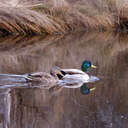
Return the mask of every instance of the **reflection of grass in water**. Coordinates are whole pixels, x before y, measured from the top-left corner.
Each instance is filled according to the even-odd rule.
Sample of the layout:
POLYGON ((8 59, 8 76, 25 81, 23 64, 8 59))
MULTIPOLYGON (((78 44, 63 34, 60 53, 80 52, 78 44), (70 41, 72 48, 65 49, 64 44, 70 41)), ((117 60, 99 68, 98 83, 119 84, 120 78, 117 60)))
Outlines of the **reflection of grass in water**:
POLYGON ((121 1, 117 0, 106 0, 102 1, 100 0, 92 1, 86 0, 88 1, 77 2, 73 5, 69 4, 63 0, 58 1, 54 0, 53 3, 50 2, 46 4, 40 4, 23 7, 22 6, 16 7, 5 7, 7 6, 0 7, 1 16, 0 19, 0 33, 1 35, 16 34, 24 35, 29 34, 44 34, 42 33, 49 34, 63 34, 69 31, 80 30, 90 30, 90 29, 103 31, 107 30, 111 31, 116 30, 120 31, 123 30, 127 31, 127 23, 128 19, 127 14, 127 4, 124 5, 121 1))
MULTIPOLYGON (((118 35, 114 36, 113 33, 94 33, 90 32, 92 33, 86 33, 84 34, 82 33, 76 36, 76 34, 72 34, 64 37, 61 37, 57 36, 53 38, 52 36, 46 36, 42 37, 38 36, 26 37, 14 37, 10 36, 10 38, 4 38, 0 39, 1 62, 0 63, 2 72, 7 73, 17 73, 22 73, 38 71, 49 71, 51 67, 55 64, 56 64, 63 67, 65 64, 66 68, 80 68, 81 62, 86 59, 88 59, 95 63, 94 64, 98 63, 98 67, 103 68, 107 66, 113 68, 116 63, 116 61, 115 60, 113 64, 113 59, 121 52, 128 48, 127 44, 122 42, 126 42, 128 41, 124 39, 121 39, 122 43, 119 42, 120 36, 118 35), (74 64, 73 66, 71 62, 75 63, 74 64)), ((107 73, 105 74, 109 73, 111 72, 105 72, 107 73)))

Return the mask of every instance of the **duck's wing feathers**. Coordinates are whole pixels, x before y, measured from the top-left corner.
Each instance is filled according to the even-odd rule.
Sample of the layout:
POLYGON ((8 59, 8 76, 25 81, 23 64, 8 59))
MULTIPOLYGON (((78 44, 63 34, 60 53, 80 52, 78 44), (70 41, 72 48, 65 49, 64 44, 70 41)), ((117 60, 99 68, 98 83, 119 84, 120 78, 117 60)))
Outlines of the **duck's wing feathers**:
POLYGON ((51 77, 51 75, 47 73, 43 72, 34 72, 36 73, 32 73, 28 74, 28 76, 33 77, 51 77))
POLYGON ((26 80, 29 81, 38 81, 42 82, 47 80, 52 81, 54 81, 54 77, 47 73, 43 72, 38 72, 34 73, 26 74, 26 80))
POLYGON ((78 69, 61 69, 61 71, 63 71, 67 74, 71 74, 69 75, 76 74, 86 74, 84 72, 78 69))

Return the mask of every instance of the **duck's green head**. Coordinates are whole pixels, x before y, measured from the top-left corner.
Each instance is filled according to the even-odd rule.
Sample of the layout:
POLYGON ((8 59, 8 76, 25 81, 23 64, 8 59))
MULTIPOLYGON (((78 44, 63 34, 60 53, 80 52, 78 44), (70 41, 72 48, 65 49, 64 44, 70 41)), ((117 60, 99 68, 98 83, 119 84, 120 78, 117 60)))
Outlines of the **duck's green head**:
POLYGON ((81 66, 81 70, 85 72, 87 72, 89 68, 96 68, 96 66, 92 65, 90 61, 89 60, 85 60, 82 64, 81 66))
POLYGON ((95 90, 96 88, 95 87, 91 88, 89 88, 85 85, 87 84, 83 84, 80 89, 81 93, 84 95, 86 95, 90 93, 90 92, 95 90))

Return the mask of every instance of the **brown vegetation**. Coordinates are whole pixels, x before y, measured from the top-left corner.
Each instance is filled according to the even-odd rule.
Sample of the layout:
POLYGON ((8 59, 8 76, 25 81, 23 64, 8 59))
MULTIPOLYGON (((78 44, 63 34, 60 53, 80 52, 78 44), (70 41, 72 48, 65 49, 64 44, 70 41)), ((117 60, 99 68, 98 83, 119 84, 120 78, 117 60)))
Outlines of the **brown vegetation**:
POLYGON ((53 0, 53 1, 40 4, 32 5, 28 5, 24 6, 21 4, 11 7, 3 5, 5 4, 0 4, 0 35, 7 35, 11 34, 16 35, 25 35, 27 34, 32 35, 36 34, 40 35, 45 34, 64 34, 70 31, 79 31, 77 30, 86 31, 92 30, 105 31, 123 31, 127 32, 128 27, 127 23, 128 21, 128 17, 127 12, 128 10, 126 2, 125 4, 125 8, 124 9, 124 4, 120 3, 122 2, 118 0, 107 0, 101 1, 103 0, 89 1, 90 0, 82 1, 83 0, 75 2, 75 4, 69 4, 63 0, 53 0))

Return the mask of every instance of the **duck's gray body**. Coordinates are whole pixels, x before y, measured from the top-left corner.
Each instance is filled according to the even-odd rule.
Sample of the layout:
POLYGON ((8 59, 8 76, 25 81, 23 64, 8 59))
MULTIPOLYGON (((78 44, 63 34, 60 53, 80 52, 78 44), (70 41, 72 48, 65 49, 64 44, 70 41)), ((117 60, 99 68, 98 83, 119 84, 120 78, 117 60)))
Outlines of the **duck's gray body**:
POLYGON ((94 76, 90 76, 86 73, 80 70, 76 69, 62 69, 63 71, 67 73, 61 80, 58 80, 57 84, 60 86, 64 86, 66 88, 78 88, 82 86, 84 82, 85 83, 94 82, 99 80, 99 78, 94 76))

